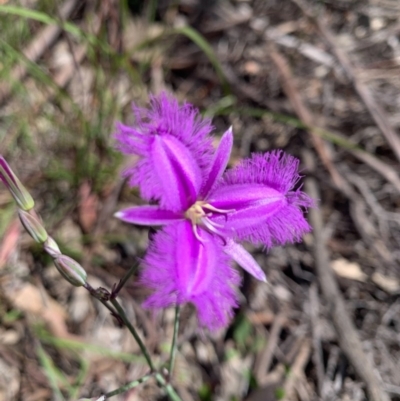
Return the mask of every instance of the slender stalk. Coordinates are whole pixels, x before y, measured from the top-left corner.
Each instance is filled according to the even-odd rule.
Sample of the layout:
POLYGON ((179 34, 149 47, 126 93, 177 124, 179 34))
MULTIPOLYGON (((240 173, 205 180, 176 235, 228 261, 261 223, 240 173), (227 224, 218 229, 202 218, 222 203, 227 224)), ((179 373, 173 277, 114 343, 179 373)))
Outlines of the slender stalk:
POLYGON ((175 390, 171 385, 172 384, 168 384, 164 378, 160 373, 156 373, 155 377, 160 386, 164 388, 167 394, 171 401, 182 401, 182 400, 175 390))
MULTIPOLYGON (((87 282, 84 287, 94 296, 98 299, 118 318, 122 321, 131 333, 137 342, 153 374, 155 371, 155 377, 158 383, 166 392, 171 401, 182 401, 178 394, 177 394, 175 390, 155 368, 151 358, 147 349, 145 345, 139 336, 137 332, 128 319, 122 307, 119 303, 114 297, 109 300, 113 306, 112 308, 108 303, 108 302, 101 298, 91 286, 87 282)), ((108 397, 111 395, 107 394, 106 396, 108 397)), ((179 329, 176 327, 176 331, 179 329)), ((178 320, 179 322, 179 315, 178 320)))
POLYGON ((98 300, 110 311, 112 316, 113 316, 117 319, 119 319, 119 315, 117 311, 110 305, 106 299, 101 297, 99 293, 87 282, 86 282, 83 287, 89 292, 91 296, 92 296, 98 300))
POLYGON ((112 292, 112 297, 115 298, 131 276, 132 276, 137 269, 138 267, 138 263, 135 263, 129 270, 125 275, 119 282, 115 289, 112 292))
POLYGON ((117 317, 118 315, 117 311, 110 305, 106 302, 108 301, 100 300, 99 300, 111 313, 112 315, 117 317))
POLYGON ((142 377, 123 386, 104 395, 105 399, 111 398, 113 396, 120 394, 133 388, 147 381, 147 380, 153 376, 153 374, 149 374, 142 377))
POLYGON ((168 370, 169 374, 169 379, 171 379, 173 372, 174 364, 176 356, 177 346, 177 340, 179 328, 180 312, 180 305, 176 305, 175 310, 174 332, 173 335, 171 348, 170 355, 169 366, 168 370))
POLYGON ((151 358, 147 349, 145 345, 139 336, 137 332, 128 319, 125 313, 125 312, 119 303, 116 299, 111 299, 110 301, 113 305, 117 311, 122 320, 137 342, 150 368, 153 373, 155 370, 155 368, 151 358))

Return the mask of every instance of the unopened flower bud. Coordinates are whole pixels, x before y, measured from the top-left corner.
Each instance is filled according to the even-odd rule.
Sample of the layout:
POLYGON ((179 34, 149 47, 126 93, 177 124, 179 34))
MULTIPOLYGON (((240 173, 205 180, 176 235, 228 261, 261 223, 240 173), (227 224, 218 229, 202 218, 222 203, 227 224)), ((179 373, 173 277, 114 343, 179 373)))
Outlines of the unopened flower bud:
POLYGON ((45 229, 41 223, 38 218, 28 212, 19 209, 18 213, 22 224, 26 230, 32 237, 36 242, 43 243, 48 239, 48 235, 45 229))
POLYGON ((82 286, 86 283, 87 273, 80 264, 71 258, 65 255, 59 255, 54 261, 55 265, 57 269, 64 278, 71 284, 78 287, 82 286))
POLYGON ((52 237, 48 237, 45 243, 44 244, 44 250, 54 259, 61 255, 61 252, 58 246, 58 245, 52 237))
POLYGON ((4 158, 0 154, 0 179, 5 185, 12 195, 18 205, 20 209, 27 211, 34 207, 34 201, 32 197, 17 177, 13 172, 8 164, 4 158))

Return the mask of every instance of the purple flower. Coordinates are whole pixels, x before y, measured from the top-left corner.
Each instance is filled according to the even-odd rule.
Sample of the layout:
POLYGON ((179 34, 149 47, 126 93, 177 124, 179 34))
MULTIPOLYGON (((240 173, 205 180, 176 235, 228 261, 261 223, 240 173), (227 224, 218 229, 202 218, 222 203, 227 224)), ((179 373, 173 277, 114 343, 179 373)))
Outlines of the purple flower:
POLYGON ((201 183, 201 171, 208 167, 213 154, 212 139, 209 134, 213 128, 209 119, 201 119, 196 109, 190 104, 179 105, 176 100, 164 93, 157 97, 151 97, 151 109, 144 109, 134 106, 133 110, 136 121, 135 128, 118 123, 116 138, 119 142, 118 149, 125 154, 140 156, 138 162, 124 173, 131 178, 129 182, 131 186, 139 186, 143 198, 147 200, 157 200, 163 208, 173 211, 179 211, 183 208, 188 207, 194 202, 201 183), (170 191, 171 187, 178 188, 174 191, 170 191), (180 180, 181 176, 185 176, 185 180, 180 180))
POLYGON ((300 177, 298 173, 298 160, 279 151, 254 155, 225 173, 233 142, 233 136, 231 128, 224 134, 216 151, 212 154, 210 131, 211 127, 208 121, 200 120, 196 110, 187 105, 179 107, 176 101, 162 95, 152 100, 152 111, 136 111, 137 125, 135 129, 120 125, 117 137, 124 152, 139 156, 139 160, 128 173, 132 175, 131 183, 139 186, 145 198, 158 200, 160 204, 127 208, 117 213, 117 217, 128 223, 150 226, 164 226, 154 237, 145 258, 141 281, 155 291, 144 305, 158 308, 190 302, 197 307, 200 323, 212 329, 226 325, 237 302, 234 290, 240 280, 230 264, 231 258, 259 280, 265 280, 264 272, 254 259, 237 241, 247 241, 267 247, 300 240, 302 234, 311 230, 301 209, 313 205, 312 200, 302 191, 293 189, 300 177))

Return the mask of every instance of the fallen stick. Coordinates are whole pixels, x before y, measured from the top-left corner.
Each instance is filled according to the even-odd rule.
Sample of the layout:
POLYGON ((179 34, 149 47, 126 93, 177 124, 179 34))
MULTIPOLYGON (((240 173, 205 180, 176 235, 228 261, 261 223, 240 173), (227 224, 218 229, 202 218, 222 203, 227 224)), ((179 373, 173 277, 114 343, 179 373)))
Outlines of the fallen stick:
MULTIPOLYGON (((339 344, 341 348, 354 368, 356 373, 365 384, 367 393, 367 398, 371 401, 390 401, 390 399, 383 389, 379 379, 374 370, 372 362, 367 357, 363 350, 362 345, 357 332, 346 310, 344 300, 340 291, 334 274, 330 266, 328 251, 324 243, 322 215, 320 209, 312 209, 309 213, 311 223, 313 227, 314 239, 314 250, 315 266, 323 295, 328 305, 328 307, 336 332, 339 344)), ((318 200, 320 197, 316 181, 312 178, 308 178, 306 182, 306 190, 310 196, 318 200)), ((309 171, 314 170, 314 163, 310 152, 305 152, 304 161, 309 171)))
POLYGON ((315 128, 313 125, 313 117, 309 109, 305 105, 295 84, 289 67, 285 59, 277 50, 274 44, 270 43, 268 47, 269 55, 277 68, 277 72, 279 73, 281 85, 293 108, 303 123, 310 127, 310 139, 322 162, 330 174, 335 185, 339 188, 343 190, 344 183, 333 162, 331 156, 323 139, 315 132, 315 128))
POLYGON ((387 141, 391 147, 397 158, 400 162, 400 139, 398 135, 390 124, 388 115, 385 111, 376 101, 370 90, 362 81, 359 77, 347 54, 339 45, 333 34, 326 25, 326 20, 319 15, 316 15, 312 9, 302 0, 292 0, 302 11, 316 26, 322 35, 322 36, 331 48, 346 74, 352 83, 356 91, 374 120, 376 124, 382 132, 387 141))
POLYGON ((265 346, 261 351, 256 361, 254 370, 256 379, 260 386, 264 385, 264 382, 267 375, 270 367, 273 360, 275 350, 278 345, 279 336, 286 318, 285 313, 280 313, 275 317, 273 325, 269 335, 268 340, 265 346))
POLYGON ((302 377, 305 368, 308 361, 310 357, 311 351, 311 345, 309 340, 305 340, 302 345, 298 354, 291 368, 291 373, 288 377, 284 385, 284 396, 281 401, 290 401, 295 399, 294 395, 296 388, 296 384, 302 377))
POLYGON ((361 235, 385 263, 393 263, 392 257, 384 242, 376 233, 374 227, 368 218, 362 199, 354 190, 345 177, 339 173, 333 161, 332 154, 329 150, 326 143, 319 135, 319 131, 317 127, 312 124, 315 119, 310 109, 306 105, 297 87, 289 66, 284 56, 278 52, 275 45, 271 43, 269 46, 269 55, 276 66, 278 71, 283 89, 297 115, 306 126, 309 127, 310 136, 313 145, 319 156, 329 173, 335 186, 351 200, 351 214, 361 235))

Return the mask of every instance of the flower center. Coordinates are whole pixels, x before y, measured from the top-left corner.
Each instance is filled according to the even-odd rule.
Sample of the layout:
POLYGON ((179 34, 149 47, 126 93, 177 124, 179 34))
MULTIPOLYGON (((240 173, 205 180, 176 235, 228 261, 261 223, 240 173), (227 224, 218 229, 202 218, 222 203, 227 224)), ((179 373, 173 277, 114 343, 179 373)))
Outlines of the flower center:
POLYGON ((211 232, 223 238, 223 234, 217 228, 223 228, 223 225, 218 224, 214 222, 209 218, 216 214, 227 214, 235 211, 234 209, 230 210, 225 210, 216 208, 204 201, 197 201, 184 213, 184 217, 192 223, 193 232, 196 238, 201 242, 203 242, 198 232, 197 227, 198 225, 202 225, 206 229, 211 232))
POLYGON ((207 203, 203 201, 198 201, 190 207, 185 213, 184 215, 186 219, 190 220, 192 223, 192 225, 197 225, 201 223, 202 218, 206 217, 206 214, 204 210, 203 211, 203 206, 207 203))

